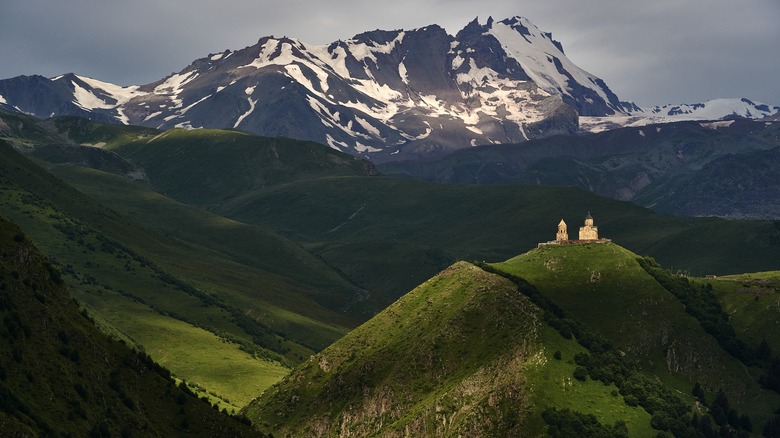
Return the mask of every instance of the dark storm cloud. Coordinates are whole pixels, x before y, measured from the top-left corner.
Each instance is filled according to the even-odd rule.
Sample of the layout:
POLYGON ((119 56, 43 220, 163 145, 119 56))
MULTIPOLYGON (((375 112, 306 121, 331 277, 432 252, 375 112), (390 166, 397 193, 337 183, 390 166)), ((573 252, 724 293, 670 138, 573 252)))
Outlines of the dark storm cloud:
POLYGON ((780 89, 775 79, 780 68, 780 3, 775 0, 743 0, 738 2, 721 0, 657 0, 651 1, 605 0, 590 3, 579 0, 520 1, 495 0, 475 1, 400 0, 377 2, 332 1, 164 0, 73 0, 66 2, 47 0, 6 1, 0 8, 0 79, 23 74, 57 75, 68 71, 123 85, 149 83, 181 69, 197 58, 226 49, 241 49, 265 35, 292 36, 311 43, 324 44, 372 29, 409 29, 437 23, 453 34, 478 15, 483 23, 491 14, 496 20, 521 14, 562 42, 568 56, 579 66, 600 77, 624 100, 633 100, 642 105, 693 102, 722 97, 744 97, 780 105, 780 89))

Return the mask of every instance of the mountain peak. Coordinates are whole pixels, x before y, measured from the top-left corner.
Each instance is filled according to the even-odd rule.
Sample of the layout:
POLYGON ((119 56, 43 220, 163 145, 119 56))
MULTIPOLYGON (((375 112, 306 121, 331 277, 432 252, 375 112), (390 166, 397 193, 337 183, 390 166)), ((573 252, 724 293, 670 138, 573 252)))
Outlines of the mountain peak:
POLYGON ((41 116, 71 115, 164 129, 176 127, 234 128, 269 136, 283 136, 324 143, 335 149, 371 157, 375 161, 413 158, 481 144, 514 143, 557 134, 570 134, 578 131, 577 115, 608 115, 623 111, 618 100, 600 79, 578 68, 564 56, 561 45, 526 19, 519 16, 496 22, 491 16, 483 26, 476 18, 453 37, 437 24, 410 30, 375 30, 355 35, 352 39, 321 46, 308 44, 291 37, 261 37, 256 45, 235 52, 227 51, 198 59, 178 73, 141 87, 121 87, 73 75, 63 76, 31 92, 32 85, 21 86, 0 80, 0 95, 10 105, 41 116))
POLYGON ((356 35, 349 41, 364 43, 368 43, 370 42, 383 44, 393 40, 403 31, 399 30, 386 30, 376 29, 376 30, 364 32, 356 35))

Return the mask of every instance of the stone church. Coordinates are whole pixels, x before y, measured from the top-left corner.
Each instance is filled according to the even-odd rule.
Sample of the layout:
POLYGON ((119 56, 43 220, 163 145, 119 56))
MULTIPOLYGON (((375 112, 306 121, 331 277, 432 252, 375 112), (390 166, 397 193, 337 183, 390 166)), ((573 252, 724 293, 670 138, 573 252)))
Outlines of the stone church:
POLYGON ((594 221, 590 213, 585 217, 584 226, 579 228, 579 240, 598 240, 598 228, 594 225, 594 221))
POLYGON ((598 233, 598 227, 594 225, 594 220, 590 213, 588 213, 584 221, 584 225, 579 228, 578 240, 569 240, 567 225, 563 219, 559 222, 555 240, 544 243, 540 243, 539 247, 547 245, 573 244, 594 243, 606 243, 611 242, 611 239, 599 238, 598 233))

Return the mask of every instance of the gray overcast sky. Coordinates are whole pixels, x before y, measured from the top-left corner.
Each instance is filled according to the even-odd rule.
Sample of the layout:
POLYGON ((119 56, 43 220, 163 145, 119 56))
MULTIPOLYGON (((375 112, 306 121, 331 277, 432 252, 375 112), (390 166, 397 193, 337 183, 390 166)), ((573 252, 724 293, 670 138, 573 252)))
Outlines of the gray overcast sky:
POLYGON ((570 60, 603 79, 622 100, 631 100, 642 106, 670 103, 693 103, 720 97, 743 97, 780 106, 780 0, 446 0, 405 0, 379 1, 329 0, 0 0, 0 78, 36 74, 51 77, 68 71, 123 85, 146 84, 182 69, 196 59, 211 53, 253 45, 260 37, 268 35, 295 37, 307 43, 325 44, 373 29, 411 29, 439 23, 452 35, 477 16, 483 24, 489 15, 499 19, 522 15, 561 41, 570 60))

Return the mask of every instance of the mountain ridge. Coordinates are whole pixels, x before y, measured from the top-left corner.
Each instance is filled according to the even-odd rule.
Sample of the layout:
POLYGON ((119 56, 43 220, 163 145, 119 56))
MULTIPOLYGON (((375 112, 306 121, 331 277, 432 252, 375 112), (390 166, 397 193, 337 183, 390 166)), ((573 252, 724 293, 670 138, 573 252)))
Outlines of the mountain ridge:
POLYGON ((485 185, 508 184, 534 184, 576 187, 615 199, 630 201, 660 212, 689 216, 714 216, 734 218, 780 219, 780 208, 775 201, 777 190, 775 179, 780 143, 777 135, 780 123, 736 118, 725 121, 685 121, 633 127, 622 127, 586 135, 550 137, 518 144, 486 145, 457 151, 438 158, 381 163, 378 167, 381 172, 390 176, 418 178, 435 182, 485 185))
POLYGON ((484 26, 475 19, 453 37, 437 24, 411 30, 363 32, 350 39, 320 46, 307 44, 292 38, 262 37, 257 44, 235 51, 227 51, 200 58, 181 71, 148 85, 123 87, 70 73, 49 80, 38 76, 14 78, 0 82, 1 105, 39 116, 70 115, 162 128, 181 127, 237 128, 268 136, 284 136, 323 143, 336 149, 383 160, 400 153, 426 154, 478 144, 524 140, 577 130, 577 114, 602 115, 624 113, 635 106, 619 101, 602 80, 574 65, 563 53, 562 45, 523 17, 495 21, 491 17, 484 26))
POLYGON ((621 127, 633 127, 689 121, 712 122, 713 129, 719 127, 727 127, 737 119, 749 119, 761 121, 770 121, 780 115, 780 106, 773 106, 760 102, 755 102, 746 98, 734 98, 728 99, 722 98, 708 100, 701 103, 675 104, 660 105, 644 108, 637 108, 624 115, 597 117, 580 117, 580 128, 582 132, 596 133, 621 127))

